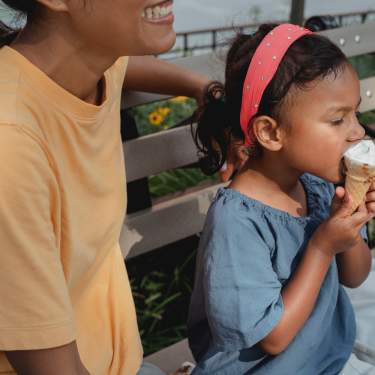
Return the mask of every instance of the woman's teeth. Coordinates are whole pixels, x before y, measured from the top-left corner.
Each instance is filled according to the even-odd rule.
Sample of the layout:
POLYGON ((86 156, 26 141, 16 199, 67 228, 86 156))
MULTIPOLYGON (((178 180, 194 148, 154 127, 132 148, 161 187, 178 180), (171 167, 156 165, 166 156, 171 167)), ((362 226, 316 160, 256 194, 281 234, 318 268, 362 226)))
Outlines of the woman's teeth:
POLYGON ((172 13, 173 6, 171 3, 170 5, 164 6, 156 6, 152 8, 146 8, 142 13, 142 17, 147 19, 150 20, 156 20, 167 16, 172 13))

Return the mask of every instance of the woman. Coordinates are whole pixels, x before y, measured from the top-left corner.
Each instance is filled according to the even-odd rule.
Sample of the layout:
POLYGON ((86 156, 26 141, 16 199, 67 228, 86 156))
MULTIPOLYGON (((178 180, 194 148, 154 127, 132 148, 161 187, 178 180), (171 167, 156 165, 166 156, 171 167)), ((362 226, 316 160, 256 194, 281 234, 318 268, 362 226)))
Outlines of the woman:
POLYGON ((27 16, 26 26, 18 33, 4 27, 0 52, 0 238, 3 246, 0 257, 0 374, 72 374, 112 375, 137 374, 142 362, 142 351, 131 292, 118 241, 126 207, 124 164, 119 124, 120 99, 124 77, 126 89, 192 96, 199 100, 208 78, 145 55, 159 54, 171 48, 174 43, 172 1, 144 0, 5 0, 4 4, 27 16))

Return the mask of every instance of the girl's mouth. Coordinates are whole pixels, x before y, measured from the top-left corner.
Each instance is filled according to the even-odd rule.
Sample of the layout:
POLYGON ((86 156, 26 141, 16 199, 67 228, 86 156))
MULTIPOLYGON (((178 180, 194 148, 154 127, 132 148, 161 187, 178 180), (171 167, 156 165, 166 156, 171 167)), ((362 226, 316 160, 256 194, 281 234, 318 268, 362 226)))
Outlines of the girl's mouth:
POLYGON ((341 175, 344 180, 346 175, 347 170, 344 160, 344 158, 342 158, 340 162, 340 175, 341 175))
POLYGON ((168 21, 172 20, 173 23, 173 0, 166 0, 168 1, 163 1, 156 4, 152 6, 150 6, 144 9, 142 13, 142 18, 149 22, 156 23, 160 23, 164 21, 168 21))

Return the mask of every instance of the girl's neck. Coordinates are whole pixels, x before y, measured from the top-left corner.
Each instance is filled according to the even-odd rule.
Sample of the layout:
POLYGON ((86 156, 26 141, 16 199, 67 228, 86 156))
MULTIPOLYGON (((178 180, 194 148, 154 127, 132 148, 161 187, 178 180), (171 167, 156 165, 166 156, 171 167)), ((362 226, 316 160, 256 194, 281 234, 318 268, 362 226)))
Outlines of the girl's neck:
POLYGON ((243 194, 251 198, 262 202, 267 205, 287 212, 294 216, 307 216, 307 201, 306 194, 300 180, 301 173, 287 166, 282 164, 276 160, 267 160, 260 158, 249 160, 244 167, 233 180, 229 187, 239 191, 243 194))
POLYGON ((10 46, 26 58, 59 85, 72 94, 82 100, 92 104, 99 104, 101 96, 100 90, 101 86, 100 83, 103 77, 104 72, 113 64, 116 59, 94 52, 72 35, 60 29, 58 25, 54 24, 55 30, 37 30, 31 25, 27 26, 10 46))

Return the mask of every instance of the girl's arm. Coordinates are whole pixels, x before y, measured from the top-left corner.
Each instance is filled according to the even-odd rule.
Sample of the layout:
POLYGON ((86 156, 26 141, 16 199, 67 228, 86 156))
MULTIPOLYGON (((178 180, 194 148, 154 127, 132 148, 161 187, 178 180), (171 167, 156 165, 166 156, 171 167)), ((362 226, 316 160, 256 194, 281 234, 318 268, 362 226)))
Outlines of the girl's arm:
POLYGON ((336 258, 338 269, 340 283, 347 287, 351 288, 355 288, 361 285, 366 279, 371 269, 372 258, 371 253, 366 243, 362 239, 360 242, 347 252, 341 253, 336 255, 336 258))
POLYGON ((333 258, 333 255, 327 255, 315 246, 309 243, 306 249, 303 257, 293 276, 288 283, 282 290, 282 296, 284 307, 284 312, 277 326, 262 340, 258 344, 262 350, 272 355, 276 355, 284 351, 305 323, 313 309, 325 277, 333 258))
POLYGON ((288 283, 282 290, 282 295, 284 306, 284 312, 277 325, 258 345, 269 354, 276 355, 285 350, 303 326, 313 310, 323 282, 327 272, 336 254, 349 252, 361 242, 360 231, 361 227, 371 218, 371 214, 363 211, 359 211, 351 215, 351 198, 346 194, 339 208, 333 212, 329 218, 319 226, 310 240, 303 256, 296 270, 288 283))
POLYGON ((181 95, 192 97, 196 99, 200 104, 204 89, 209 82, 209 78, 205 76, 152 56, 131 56, 129 61, 124 86, 125 90, 132 90, 157 93, 174 96, 181 95))
POLYGON ((16 371, 18 375, 67 375, 91 375, 86 368, 85 368, 80 359, 76 342, 71 343, 60 347, 38 350, 28 350, 6 351, 5 354, 9 362, 16 371))

